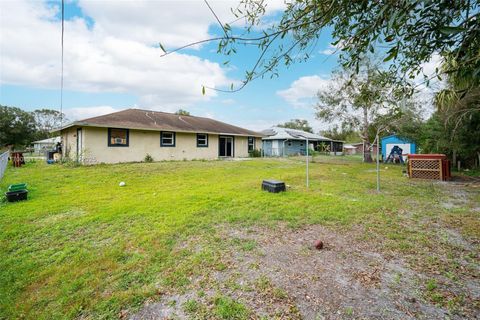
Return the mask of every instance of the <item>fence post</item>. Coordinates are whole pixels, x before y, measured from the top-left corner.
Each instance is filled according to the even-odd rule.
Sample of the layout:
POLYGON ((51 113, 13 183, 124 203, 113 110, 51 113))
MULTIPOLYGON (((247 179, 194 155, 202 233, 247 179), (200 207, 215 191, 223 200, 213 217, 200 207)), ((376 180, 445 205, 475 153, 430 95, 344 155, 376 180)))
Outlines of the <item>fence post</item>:
POLYGON ((437 160, 439 161, 439 173, 440 179, 441 181, 445 180, 443 178, 443 164, 441 159, 437 160))

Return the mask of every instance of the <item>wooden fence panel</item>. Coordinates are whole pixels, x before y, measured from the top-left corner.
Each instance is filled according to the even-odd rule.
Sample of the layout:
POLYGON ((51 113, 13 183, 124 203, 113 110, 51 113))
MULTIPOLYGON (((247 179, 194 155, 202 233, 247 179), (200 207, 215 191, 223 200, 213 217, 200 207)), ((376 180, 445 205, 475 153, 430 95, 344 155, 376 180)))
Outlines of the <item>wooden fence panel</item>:
POLYGON ((413 178, 426 179, 430 179, 443 180, 442 160, 436 159, 409 159, 409 169, 410 177, 413 178))

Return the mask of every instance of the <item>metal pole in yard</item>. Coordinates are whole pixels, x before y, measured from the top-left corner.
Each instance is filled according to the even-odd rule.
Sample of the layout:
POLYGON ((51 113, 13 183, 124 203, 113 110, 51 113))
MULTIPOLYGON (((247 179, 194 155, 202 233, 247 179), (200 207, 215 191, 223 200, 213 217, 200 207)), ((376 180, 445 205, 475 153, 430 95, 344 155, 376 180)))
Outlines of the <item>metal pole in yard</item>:
POLYGON ((307 137, 306 139, 306 185, 308 189, 309 187, 309 142, 307 137))
POLYGON ((377 191, 379 194, 380 190, 380 181, 379 164, 379 136, 377 131, 376 140, 376 162, 377 180, 377 191))
POLYGON ((304 136, 299 134, 298 137, 304 138, 306 141, 306 182, 307 190, 309 187, 309 141, 307 136, 304 136))

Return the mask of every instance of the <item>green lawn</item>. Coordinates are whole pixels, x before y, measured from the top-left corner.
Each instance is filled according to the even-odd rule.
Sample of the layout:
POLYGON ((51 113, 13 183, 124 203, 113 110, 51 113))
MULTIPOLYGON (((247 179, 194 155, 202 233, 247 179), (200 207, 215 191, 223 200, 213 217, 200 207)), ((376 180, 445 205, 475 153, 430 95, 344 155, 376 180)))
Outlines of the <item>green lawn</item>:
POLYGON ((412 240, 420 236, 398 225, 397 213, 401 210, 413 210, 419 218, 440 213, 444 219, 453 219, 460 231, 469 236, 478 232, 478 218, 472 217, 467 208, 457 210, 454 216, 433 206, 443 195, 442 188, 430 182, 413 182, 402 176, 401 167, 382 165, 382 194, 376 194, 374 165, 346 159, 321 157, 310 168, 310 190, 305 189, 305 164, 297 160, 208 161, 143 163, 70 167, 32 162, 21 168, 9 167, 0 184, 2 191, 11 183, 27 182, 29 186, 29 200, 23 203, 0 203, 0 319, 25 318, 33 319, 116 318, 121 310, 141 306, 146 299, 154 299, 158 291, 179 290, 189 282, 192 275, 207 270, 223 268, 220 256, 226 245, 215 241, 218 227, 226 223, 272 225, 282 220, 293 227, 304 224, 319 223, 342 229, 357 225, 367 226, 371 235, 393 240, 384 244, 394 250, 408 254, 412 249, 412 240), (272 194, 259 190, 263 178, 283 179, 291 187, 286 193, 272 194), (183 242, 192 239, 210 239, 211 246, 198 252, 179 250, 183 242), (120 181, 126 181, 126 187, 118 187, 120 181))

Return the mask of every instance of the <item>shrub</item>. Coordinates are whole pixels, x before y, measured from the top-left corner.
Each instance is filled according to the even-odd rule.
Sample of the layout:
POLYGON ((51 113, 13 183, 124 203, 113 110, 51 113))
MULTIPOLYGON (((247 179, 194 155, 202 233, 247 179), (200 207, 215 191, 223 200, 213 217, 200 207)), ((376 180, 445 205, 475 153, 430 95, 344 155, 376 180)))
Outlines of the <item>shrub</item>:
POLYGON ((144 162, 148 163, 152 163, 154 161, 153 157, 149 154, 147 153, 144 159, 144 162))
POLYGON ((257 149, 255 149, 251 151, 250 150, 249 155, 251 157, 261 157, 261 150, 257 149))

